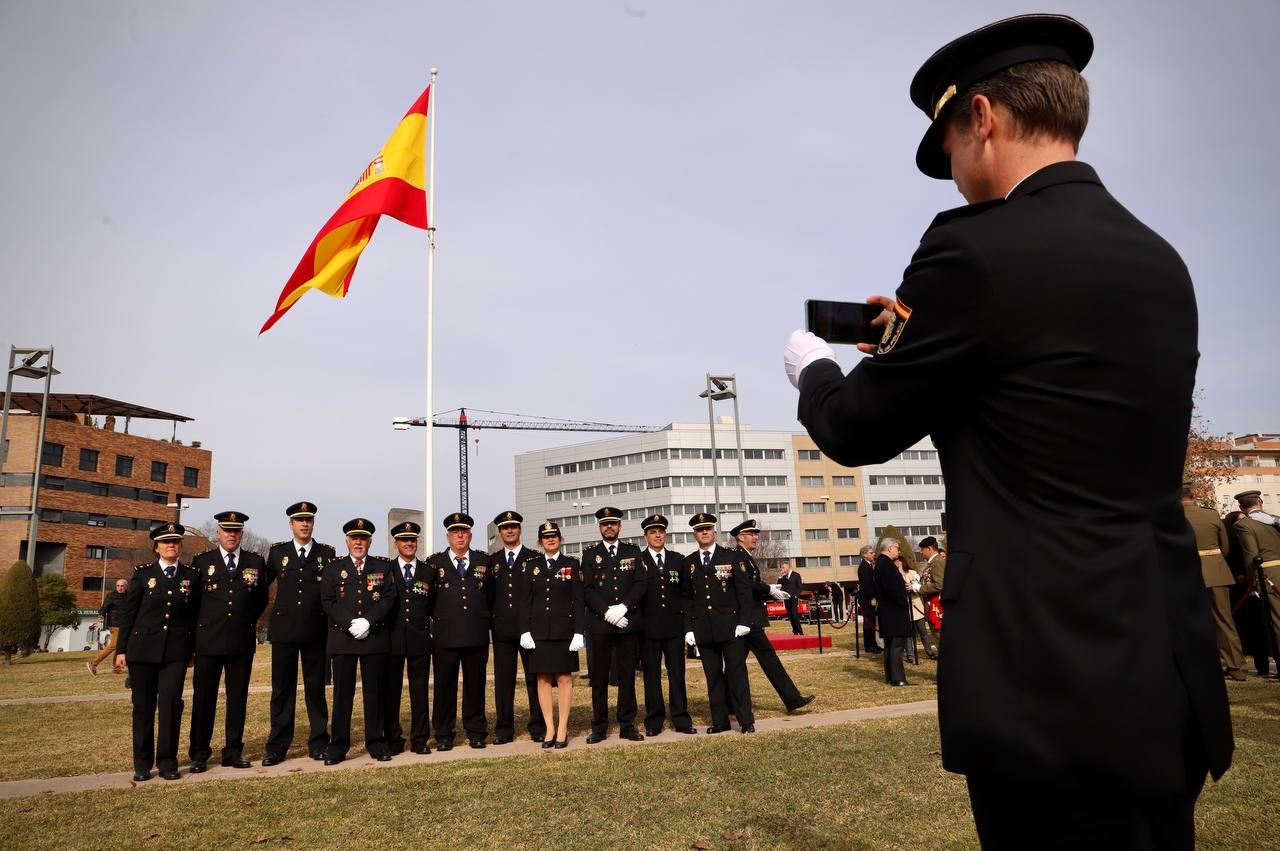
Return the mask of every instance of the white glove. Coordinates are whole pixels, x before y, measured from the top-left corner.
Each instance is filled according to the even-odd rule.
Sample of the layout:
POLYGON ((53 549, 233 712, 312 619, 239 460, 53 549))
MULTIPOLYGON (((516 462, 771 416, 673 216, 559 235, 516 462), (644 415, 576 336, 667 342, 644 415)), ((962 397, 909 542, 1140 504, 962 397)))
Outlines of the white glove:
POLYGON ((569 646, 569 651, 575 653, 583 649, 585 645, 583 634, 574 634, 569 646))
POLYGON ((919 592, 922 586, 920 580, 914 580, 911 584, 911 588, 912 592, 919 592))
POLYGON ((604 616, 605 621, 612 625, 616 625, 626 612, 628 608, 623 604, 616 604, 608 607, 604 616))
POLYGON ((368 633, 370 626, 369 621, 362 617, 353 619, 347 631, 355 638, 359 639, 363 638, 368 633))
POLYGON ((782 591, 779 584, 774 584, 769 586, 771 596, 776 600, 783 601, 790 599, 791 595, 787 592, 782 591))
POLYGON ((696 645, 696 641, 694 633, 691 631, 686 633, 684 639, 686 644, 691 647, 696 645))
POLYGON ((531 650, 535 649, 535 642, 530 632, 525 632, 521 634, 519 641, 521 647, 526 650, 531 650))
POLYGON ((749 626, 741 625, 737 625, 734 632, 735 638, 744 636, 748 635, 751 631, 749 626))
POLYGON ((800 376, 805 368, 815 362, 822 359, 836 360, 835 354, 826 341, 810 332, 797 330, 792 333, 784 349, 784 368, 788 378, 794 387, 798 388, 800 376))
POLYGON ((615 625, 620 629, 626 629, 629 625, 629 620, 625 617, 621 617, 615 625))

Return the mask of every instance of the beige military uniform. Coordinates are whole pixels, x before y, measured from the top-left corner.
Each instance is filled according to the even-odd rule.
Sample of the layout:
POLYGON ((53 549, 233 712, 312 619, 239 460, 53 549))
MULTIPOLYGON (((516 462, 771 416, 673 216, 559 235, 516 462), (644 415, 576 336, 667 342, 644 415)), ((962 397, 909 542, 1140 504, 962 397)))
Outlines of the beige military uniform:
POLYGON ((1240 640, 1232 617, 1229 590, 1235 581, 1224 555, 1229 545, 1226 529, 1216 511, 1193 504, 1184 504, 1184 513, 1194 533, 1201 563, 1203 577, 1208 594, 1210 608, 1214 621, 1220 664, 1236 680, 1246 679, 1243 669, 1245 662, 1240 640))
POLYGON ((1257 579, 1256 557, 1261 559, 1265 587, 1258 589, 1270 605, 1270 620, 1278 643, 1280 643, 1280 596, 1276 595, 1280 588, 1280 529, 1272 524, 1261 522, 1250 517, 1243 517, 1238 520, 1235 526, 1244 556, 1245 569, 1251 583, 1257 579))
POLYGON ((926 599, 932 596, 941 594, 945 575, 946 563, 946 553, 939 552, 927 561, 921 576, 921 588, 919 593, 921 597, 926 599))

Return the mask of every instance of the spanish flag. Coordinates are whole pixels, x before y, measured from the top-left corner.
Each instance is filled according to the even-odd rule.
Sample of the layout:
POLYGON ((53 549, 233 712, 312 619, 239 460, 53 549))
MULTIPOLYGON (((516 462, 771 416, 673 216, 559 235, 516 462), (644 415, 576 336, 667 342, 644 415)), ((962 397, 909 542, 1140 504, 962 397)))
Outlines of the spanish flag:
POLYGON ((370 240, 382 214, 387 214, 413 227, 427 229, 425 154, 430 89, 429 85, 405 115, 389 139, 363 172, 338 209, 320 230, 281 292, 275 310, 260 329, 260 334, 271 328, 303 294, 312 288, 341 299, 346 295, 360 255, 370 240))

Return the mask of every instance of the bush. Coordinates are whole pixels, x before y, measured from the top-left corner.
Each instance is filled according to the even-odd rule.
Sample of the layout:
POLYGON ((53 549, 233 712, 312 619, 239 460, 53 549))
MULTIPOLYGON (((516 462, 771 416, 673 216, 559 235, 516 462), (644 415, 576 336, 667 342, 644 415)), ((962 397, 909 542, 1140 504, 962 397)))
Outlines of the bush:
POLYGON ((40 631, 40 620, 37 587, 30 568, 24 561, 16 561, 0 580, 0 650, 4 655, 8 664, 12 664, 14 654, 27 655, 38 643, 40 631))
POLYGON ((75 594, 69 589, 64 575, 55 573, 45 573, 36 580, 39 614, 43 635, 42 648, 47 651, 49 642, 53 634, 61 628, 75 628, 80 622, 75 594))

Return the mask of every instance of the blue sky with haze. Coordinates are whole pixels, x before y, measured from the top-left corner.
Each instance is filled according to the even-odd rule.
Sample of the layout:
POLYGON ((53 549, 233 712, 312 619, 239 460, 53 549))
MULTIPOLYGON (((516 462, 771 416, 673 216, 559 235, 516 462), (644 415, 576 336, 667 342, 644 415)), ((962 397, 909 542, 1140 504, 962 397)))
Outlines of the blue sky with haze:
MULTIPOLYGON (((0 345, 55 345, 60 391, 96 393, 194 416, 178 433, 214 450, 213 496, 187 513, 196 524, 225 507, 246 511, 261 534, 284 537, 283 506, 304 497, 321 504, 317 537, 339 544, 341 522, 359 513, 383 525, 388 507, 422 505, 424 432, 393 432, 392 416, 424 414, 425 235, 387 218, 379 227, 345 302, 310 293, 264 337, 256 334, 303 251, 427 81, 429 67, 439 66, 437 148, 437 411, 463 406, 627 424, 703 420, 706 406, 697 396, 706 370, 738 374, 744 421, 758 428, 796 430, 795 393, 782 374, 780 350, 809 296, 852 300, 892 290, 933 213, 963 203, 953 185, 920 176, 912 158, 926 121, 906 97, 911 74, 936 47, 971 28, 1033 8, 1018 3, 660 2, 57 2, 9 0, 0 6, 0 102, 5 189, 0 211, 0 345)), ((1092 121, 1080 152, 1119 199, 1182 252, 1199 291, 1202 409, 1217 432, 1280 430, 1278 394, 1258 392, 1260 375, 1275 387, 1279 298, 1273 253, 1280 224, 1274 36, 1280 29, 1280 3, 1182 2, 1062 2, 1048 10, 1075 15, 1095 33, 1092 121)), ((512 501, 514 453, 590 438, 579 434, 483 433, 472 463, 472 514, 485 521, 512 501)), ((456 434, 437 429, 436 514, 456 504, 456 434)), ((1141 305, 1110 306, 1132 312, 1136 346, 1144 333, 1141 305)))

